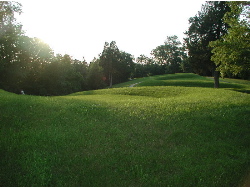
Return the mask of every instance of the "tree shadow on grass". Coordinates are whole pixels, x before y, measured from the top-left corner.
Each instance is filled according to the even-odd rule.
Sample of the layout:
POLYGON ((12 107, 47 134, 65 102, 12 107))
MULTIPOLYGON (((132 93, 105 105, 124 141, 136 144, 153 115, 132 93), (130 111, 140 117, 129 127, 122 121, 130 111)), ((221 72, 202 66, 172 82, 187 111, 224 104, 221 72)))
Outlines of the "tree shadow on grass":
MULTIPOLYGON (((210 88, 214 88, 214 83, 213 81, 201 80, 156 80, 152 81, 146 81, 140 84, 140 86, 174 86, 191 87, 197 87, 210 88)), ((244 93, 250 93, 250 90, 244 85, 228 83, 224 82, 220 82, 220 88, 230 89, 231 90, 244 93)))
POLYGON ((239 92, 243 93, 250 94, 250 90, 248 89, 249 90, 245 89, 242 89, 232 88, 228 90, 230 90, 239 92))
POLYGON ((176 73, 178 74, 169 74, 157 77, 156 80, 169 80, 184 79, 197 79, 195 80, 206 79, 203 77, 195 74, 189 73, 184 73, 186 74, 180 73, 181 74, 176 73))
MULTIPOLYGON (((177 80, 179 81, 173 80, 166 80, 162 81, 156 80, 158 81, 151 81, 153 82, 146 81, 140 84, 140 86, 175 86, 192 87, 203 87, 212 88, 214 87, 214 83, 211 81, 191 81, 177 80)), ((223 88, 235 88, 239 89, 244 88, 246 87, 236 84, 224 83, 220 83, 220 87, 223 88)))

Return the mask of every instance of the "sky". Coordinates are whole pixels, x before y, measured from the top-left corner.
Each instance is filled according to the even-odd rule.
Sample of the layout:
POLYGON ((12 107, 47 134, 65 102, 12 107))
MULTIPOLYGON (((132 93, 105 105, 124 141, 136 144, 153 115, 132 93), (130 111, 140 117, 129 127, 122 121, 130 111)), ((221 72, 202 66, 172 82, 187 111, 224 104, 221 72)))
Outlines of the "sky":
POLYGON ((30 37, 38 37, 46 43, 53 49, 55 53, 65 54, 69 54, 72 58, 80 60, 84 57, 87 62, 90 62, 102 52, 105 42, 115 41, 119 49, 131 54, 136 58, 142 54, 149 56, 151 51, 158 46, 163 44, 167 37, 173 35, 177 35, 182 43, 184 32, 187 31, 189 26, 188 19, 196 15, 206 1, 194 0, 196 1, 162 0, 69 0, 65 1, 55 0, 35 0, 16 0, 22 4, 22 9, 23 13, 17 17, 17 21, 21 23, 26 35, 30 37))

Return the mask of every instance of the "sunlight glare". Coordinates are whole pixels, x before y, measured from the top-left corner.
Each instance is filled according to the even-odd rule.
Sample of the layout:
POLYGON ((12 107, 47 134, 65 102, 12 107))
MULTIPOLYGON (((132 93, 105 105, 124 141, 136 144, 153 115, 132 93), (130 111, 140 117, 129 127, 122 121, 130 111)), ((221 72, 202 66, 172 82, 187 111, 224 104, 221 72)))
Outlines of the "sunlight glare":
POLYGON ((136 57, 142 54, 149 56, 152 49, 164 43, 166 36, 177 35, 181 41, 184 36, 183 32, 188 28, 188 18, 195 15, 200 9, 201 5, 204 1, 193 3, 184 1, 176 2, 161 0, 148 1, 138 0, 137 1, 131 0, 122 1, 110 0, 102 1, 98 0, 86 1, 71 0, 73 1, 34 1, 22 0, 23 8, 23 13, 18 20, 23 24, 23 28, 28 36, 40 38, 51 46, 55 53, 69 54, 80 60, 84 56, 87 61, 91 61, 94 57, 98 57, 98 54, 102 52, 105 41, 110 42, 115 41, 120 49, 132 54, 136 57))

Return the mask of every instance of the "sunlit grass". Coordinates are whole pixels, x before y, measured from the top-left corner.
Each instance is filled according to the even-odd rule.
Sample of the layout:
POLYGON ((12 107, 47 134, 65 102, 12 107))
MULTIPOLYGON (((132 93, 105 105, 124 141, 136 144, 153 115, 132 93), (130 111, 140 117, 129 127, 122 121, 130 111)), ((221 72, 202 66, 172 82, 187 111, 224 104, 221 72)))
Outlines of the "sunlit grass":
MULTIPOLYGON (((213 77, 204 77, 191 73, 178 73, 174 74, 162 75, 153 76, 142 78, 134 79, 130 81, 123 83, 114 85, 113 87, 116 88, 124 87, 128 87, 134 84, 135 84, 134 87, 147 86, 174 86, 195 87, 202 87, 213 88, 214 84, 213 77)), ((250 93, 250 81, 244 80, 235 79, 223 78, 225 79, 220 78, 220 88, 232 90, 241 92, 246 93, 250 93)))
POLYGON ((249 80, 235 79, 227 78, 223 78, 225 79, 221 79, 221 81, 225 81, 231 83, 245 84, 250 85, 250 81, 249 80))
POLYGON ((115 88, 126 87, 130 87, 131 85, 140 83, 148 80, 152 79, 152 75, 151 77, 146 77, 133 79, 127 82, 116 84, 111 87, 115 88))
MULTIPOLYGON (((204 87, 166 86, 142 86, 140 82, 139 87, 107 89, 76 93, 68 96, 54 97, 43 97, 11 94, 0 90, 0 106, 2 110, 0 119, 1 129, 1 162, 1 177, 0 186, 199 186, 203 187, 218 186, 237 186, 250 168, 250 150, 249 146, 250 136, 249 120, 250 108, 250 95, 225 89, 216 89, 204 87)), ((144 84, 152 84, 151 80, 163 82, 167 81, 168 76, 158 76, 145 79, 144 84)), ((206 78, 196 77, 199 86, 202 80, 207 81, 206 78)), ((176 76, 182 85, 181 75, 176 76)), ((177 81, 172 74, 172 81, 177 81)), ((182 78, 188 81, 188 77, 182 78)))

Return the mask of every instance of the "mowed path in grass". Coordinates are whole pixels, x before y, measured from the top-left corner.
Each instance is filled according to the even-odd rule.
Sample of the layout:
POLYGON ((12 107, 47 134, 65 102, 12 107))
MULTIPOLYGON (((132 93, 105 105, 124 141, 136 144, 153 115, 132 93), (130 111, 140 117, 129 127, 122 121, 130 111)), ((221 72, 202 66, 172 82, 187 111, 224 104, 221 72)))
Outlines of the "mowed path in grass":
POLYGON ((4 91, 0 91, 1 125, 1 133, 0 148, 1 154, 0 186, 203 186, 237 186, 242 183, 250 168, 250 149, 249 145, 250 137, 249 119, 250 109, 250 95, 232 90, 237 89, 248 89, 248 87, 240 84, 226 85, 221 89, 213 89, 211 80, 192 74, 175 74, 149 77, 128 82, 127 85, 133 84, 137 81, 141 83, 132 88, 128 87, 82 92, 60 97, 44 97, 12 94, 4 91))

